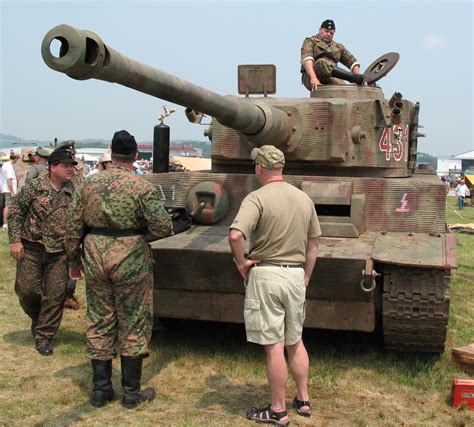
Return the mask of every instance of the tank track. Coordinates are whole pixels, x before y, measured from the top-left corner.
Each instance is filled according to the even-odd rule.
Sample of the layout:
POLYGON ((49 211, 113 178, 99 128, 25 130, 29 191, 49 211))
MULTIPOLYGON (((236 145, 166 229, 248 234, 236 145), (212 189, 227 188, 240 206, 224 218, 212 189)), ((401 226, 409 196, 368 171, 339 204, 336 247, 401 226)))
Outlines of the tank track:
POLYGON ((450 294, 450 270, 410 268, 395 266, 385 266, 383 280, 383 331, 385 348, 399 351, 444 353, 449 314, 450 294))

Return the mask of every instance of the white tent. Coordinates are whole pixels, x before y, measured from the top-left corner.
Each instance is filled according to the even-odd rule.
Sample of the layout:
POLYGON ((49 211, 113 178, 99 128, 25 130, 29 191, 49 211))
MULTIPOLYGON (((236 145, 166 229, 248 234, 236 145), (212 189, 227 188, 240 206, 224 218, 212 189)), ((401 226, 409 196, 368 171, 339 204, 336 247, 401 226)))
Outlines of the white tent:
POLYGON ((85 162, 98 162, 99 158, 100 157, 90 155, 85 153, 77 153, 76 156, 77 159, 82 161, 85 162))

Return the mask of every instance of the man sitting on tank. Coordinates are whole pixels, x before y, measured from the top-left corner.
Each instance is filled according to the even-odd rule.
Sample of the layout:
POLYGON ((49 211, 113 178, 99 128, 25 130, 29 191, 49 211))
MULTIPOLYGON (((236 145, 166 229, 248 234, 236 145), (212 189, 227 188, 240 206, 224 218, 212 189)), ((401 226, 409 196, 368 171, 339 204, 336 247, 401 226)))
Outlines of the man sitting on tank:
POLYGON ((302 83, 309 91, 316 91, 318 86, 326 84, 343 84, 345 80, 359 84, 363 84, 363 75, 359 74, 360 69, 360 65, 356 58, 340 43, 333 40, 336 28, 334 21, 330 19, 326 19, 321 25, 318 34, 305 38, 301 48, 301 63, 302 83), (351 70, 346 71, 336 66, 340 62, 351 70))

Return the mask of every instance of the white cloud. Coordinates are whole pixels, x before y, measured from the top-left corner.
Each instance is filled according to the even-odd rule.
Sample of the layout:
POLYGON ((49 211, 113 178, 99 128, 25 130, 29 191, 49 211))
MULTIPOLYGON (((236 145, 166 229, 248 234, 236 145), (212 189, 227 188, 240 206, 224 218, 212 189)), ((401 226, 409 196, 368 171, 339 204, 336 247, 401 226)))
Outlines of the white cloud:
POLYGON ((447 45, 447 40, 442 36, 430 34, 426 34, 425 36, 424 34, 423 45, 425 48, 432 49, 442 47, 447 45))

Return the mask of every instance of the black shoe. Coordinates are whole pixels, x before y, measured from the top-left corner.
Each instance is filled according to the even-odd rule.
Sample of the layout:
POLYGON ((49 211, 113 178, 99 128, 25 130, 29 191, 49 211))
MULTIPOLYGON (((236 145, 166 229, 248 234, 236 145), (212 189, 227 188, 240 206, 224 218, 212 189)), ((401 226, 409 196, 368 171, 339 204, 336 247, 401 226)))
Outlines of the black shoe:
POLYGON ((148 388, 142 391, 140 387, 143 357, 135 357, 121 356, 122 380, 122 385, 124 392, 122 401, 122 405, 128 409, 132 409, 144 402, 154 400, 156 396, 155 392, 152 388, 148 388))
POLYGON ((31 328, 31 333, 33 338, 35 338, 36 332, 37 322, 32 321, 31 328))
POLYGON ((44 356, 49 356, 53 354, 53 349, 52 345, 50 341, 38 341, 36 344, 36 348, 38 352, 39 353, 44 356))
POLYGON ((90 402, 93 407, 99 408, 104 406, 114 399, 115 395, 112 386, 111 378, 112 374, 112 360, 103 361, 101 360, 92 360, 93 376, 93 385, 92 396, 90 402))

